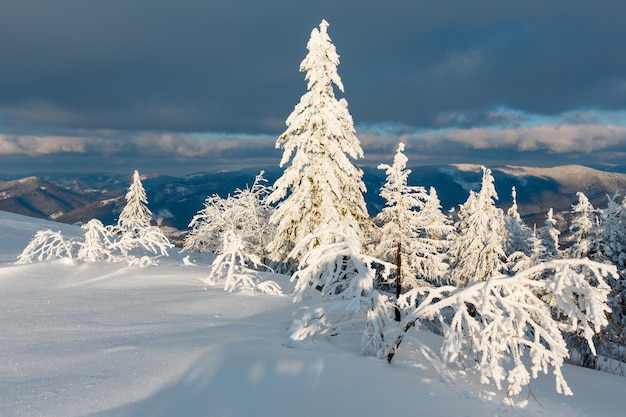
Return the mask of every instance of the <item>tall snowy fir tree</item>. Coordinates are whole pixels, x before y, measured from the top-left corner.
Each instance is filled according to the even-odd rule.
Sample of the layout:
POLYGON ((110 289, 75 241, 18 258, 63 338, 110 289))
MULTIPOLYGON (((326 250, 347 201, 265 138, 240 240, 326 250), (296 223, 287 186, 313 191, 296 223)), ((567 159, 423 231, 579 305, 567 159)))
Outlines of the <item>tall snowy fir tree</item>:
POLYGON ((546 219, 543 226, 540 230, 539 235, 540 242, 544 249, 542 260, 546 260, 557 259, 559 256, 559 239, 560 233, 556 226, 557 222, 554 216, 552 207, 550 208, 546 216, 546 219))
MULTIPOLYGON (((327 32, 328 23, 323 19, 318 28, 313 29, 307 45, 308 53, 300 66, 300 72, 306 72, 308 92, 304 94, 286 121, 287 129, 277 140, 276 146, 285 149, 280 164, 281 168, 291 162, 274 185, 274 190, 268 198, 269 203, 279 203, 270 221, 278 227, 273 241, 269 245, 270 252, 276 261, 287 261, 292 250, 299 241, 325 224, 333 222, 354 228, 361 237, 369 219, 363 195, 366 189, 362 177, 362 171, 354 165, 353 161, 364 156, 345 99, 338 100, 335 96, 333 84, 343 92, 343 85, 337 71, 339 58, 327 32)), ((320 243, 316 240, 311 242, 311 248, 320 243)))
POLYGON ((147 207, 148 202, 146 193, 137 170, 133 172, 133 179, 125 198, 127 202, 119 216, 117 225, 119 230, 127 232, 135 232, 151 225, 152 215, 151 211, 147 207))
POLYGON ((494 184, 494 179, 490 170, 483 167, 481 190, 477 193, 471 192, 467 202, 460 207, 459 214, 459 219, 456 225, 457 233, 454 237, 450 249, 451 271, 451 279, 458 286, 464 286, 471 280, 483 281, 505 270, 505 233, 503 211, 495 206, 495 202, 498 198, 494 184))
POLYGON ((569 229, 571 233, 569 240, 573 243, 569 251, 572 257, 577 258, 589 257, 590 259, 594 259, 597 252, 595 246, 597 241, 595 237, 599 224, 597 217, 596 211, 584 193, 578 191, 577 195, 578 199, 578 203, 572 206, 572 212, 573 216, 569 229))
POLYGON ((517 192, 515 186, 512 189, 512 205, 507 211, 505 218, 506 238, 506 251, 507 257, 517 252, 530 257, 533 247, 533 232, 523 221, 518 211, 517 198, 517 192))
POLYGON ((624 268, 626 264, 626 243, 624 237, 625 233, 624 218, 624 206, 617 201, 619 194, 616 192, 613 196, 608 199, 607 207, 601 211, 600 218, 600 227, 598 231, 599 251, 599 255, 601 259, 613 263, 620 268, 624 268))
MULTIPOLYGON (((408 176, 412 170, 405 168, 408 159, 404 154, 404 144, 400 142, 392 165, 380 164, 377 168, 386 170, 386 182, 382 188, 380 194, 387 203, 376 218, 382 225, 380 229, 380 239, 376 249, 376 256, 388 262, 396 264, 396 296, 400 296, 405 280, 411 287, 416 285, 416 262, 420 255, 420 248, 418 244, 418 212, 423 206, 426 193, 424 187, 408 186, 408 176)), ((400 321, 399 310, 396 310, 396 320, 400 321)))
POLYGON ((419 255, 416 260, 417 266, 416 270, 418 277, 435 284, 441 284, 441 280, 448 274, 448 258, 447 254, 450 247, 450 243, 449 236, 455 231, 451 221, 441 210, 441 204, 437 193, 435 187, 430 187, 429 192, 424 195, 424 205, 418 213, 417 220, 417 225, 419 232, 418 242, 419 250, 419 255))

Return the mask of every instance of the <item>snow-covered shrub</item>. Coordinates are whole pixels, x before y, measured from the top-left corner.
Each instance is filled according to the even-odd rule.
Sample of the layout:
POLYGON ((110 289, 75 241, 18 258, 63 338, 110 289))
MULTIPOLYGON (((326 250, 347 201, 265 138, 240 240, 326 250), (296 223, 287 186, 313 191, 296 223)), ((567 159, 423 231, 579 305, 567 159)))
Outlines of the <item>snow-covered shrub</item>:
POLYGON ((227 230, 223 235, 222 249, 212 264, 210 273, 207 282, 214 284, 224 279, 224 290, 230 292, 237 290, 257 290, 264 293, 277 295, 282 293, 280 287, 276 282, 269 280, 262 281, 259 271, 267 269, 258 256, 244 252, 245 244, 233 230, 227 230))
POLYGON ((326 225, 302 240, 293 250, 301 259, 299 268, 291 278, 296 284, 293 296, 295 302, 302 301, 304 291, 311 288, 320 290, 323 299, 321 303, 311 306, 303 306, 296 311, 294 320, 290 330, 290 345, 296 347, 316 335, 328 336, 353 333, 361 334, 363 352, 378 356, 383 355, 385 346, 384 332, 394 306, 388 296, 381 293, 374 288, 374 281, 376 273, 373 263, 386 264, 381 261, 361 254, 361 246, 358 238, 351 228, 344 224, 326 225), (326 242, 316 245, 311 245, 311 240, 326 242), (334 238, 327 238, 327 234, 333 234, 334 238))
POLYGON ((65 239, 60 232, 55 232, 51 230, 41 230, 36 232, 33 238, 19 256, 16 264, 28 264, 37 261, 44 261, 62 258, 68 258, 73 259, 75 256, 76 243, 72 240, 65 239))
POLYGON ((395 344, 389 346, 387 358, 391 361, 405 334, 412 326, 424 319, 439 319, 444 327, 443 359, 449 363, 458 363, 467 368, 474 368, 479 374, 483 383, 493 382, 499 389, 506 382, 508 395, 515 395, 541 372, 546 373, 550 370, 555 374, 557 391, 566 395, 573 394, 562 374, 561 367, 569 354, 564 336, 571 333, 577 334, 585 340, 591 352, 596 353, 593 338, 608 322, 605 314, 610 310, 607 304, 608 286, 604 279, 617 274, 616 267, 586 260, 556 260, 540 264, 511 276, 496 276, 484 281, 473 280, 464 288, 449 286, 434 288, 425 287, 413 289, 402 296, 398 304, 406 311, 406 316, 393 339, 395 344))
POLYGON ((217 195, 209 196, 204 203, 204 208, 195 215, 188 226, 192 229, 185 239, 184 249, 202 252, 218 252, 222 249, 223 235, 226 231, 234 231, 244 244, 246 252, 257 255, 264 258, 267 243, 273 233, 273 226, 268 222, 273 209, 267 202, 266 197, 271 190, 265 184, 267 180, 263 177, 264 171, 256 176, 253 186, 242 189, 237 189, 233 195, 224 199, 217 195))
POLYGON ((114 254, 112 248, 114 236, 112 234, 110 228, 106 227, 97 219, 92 219, 88 222, 80 227, 85 230, 83 242, 78 243, 79 247, 77 259, 87 261, 117 261, 118 259, 114 254))

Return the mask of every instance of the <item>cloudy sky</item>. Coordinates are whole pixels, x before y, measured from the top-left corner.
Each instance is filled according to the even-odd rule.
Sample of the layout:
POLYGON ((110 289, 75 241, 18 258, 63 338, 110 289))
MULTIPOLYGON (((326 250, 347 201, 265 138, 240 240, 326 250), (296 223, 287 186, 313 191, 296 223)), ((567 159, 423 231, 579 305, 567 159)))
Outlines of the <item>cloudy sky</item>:
POLYGON ((43 171, 143 171, 180 174, 226 168, 278 165, 281 153, 273 147, 287 117, 306 90, 304 75, 298 71, 311 30, 325 18, 330 24, 329 33, 341 58, 339 69, 347 101, 367 158, 359 163, 375 165, 390 160, 399 140, 406 143, 411 164, 463 163, 541 165, 576 163, 591 165, 622 165, 626 149, 626 2, 622 0, 543 0, 537 1, 469 0, 262 0, 0 0, 0 173, 43 171))

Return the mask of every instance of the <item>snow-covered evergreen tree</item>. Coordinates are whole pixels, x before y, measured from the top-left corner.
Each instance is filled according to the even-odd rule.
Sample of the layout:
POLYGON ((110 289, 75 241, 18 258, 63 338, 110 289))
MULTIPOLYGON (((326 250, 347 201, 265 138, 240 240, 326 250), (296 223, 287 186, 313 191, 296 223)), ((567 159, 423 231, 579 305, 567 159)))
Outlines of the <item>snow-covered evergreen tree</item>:
POLYGON ((599 224, 596 211, 584 193, 578 191, 577 195, 578 199, 578 203, 572 206, 572 212, 573 216, 569 229, 571 233, 569 240, 573 243, 569 250, 570 256, 577 258, 589 257, 594 260, 598 249, 594 247, 597 241, 595 237, 598 230, 599 224))
MULTIPOLYGON (((299 241, 325 224, 338 222, 356 230, 360 237, 364 236, 364 228, 370 223, 363 195, 366 189, 362 177, 362 171, 354 165, 353 161, 364 156, 345 99, 336 100, 333 84, 343 91, 343 85, 337 71, 339 57, 327 31, 328 23, 323 19, 318 28, 313 29, 307 45, 308 53, 300 66, 300 72, 306 72, 307 91, 286 120, 287 129, 278 139, 276 145, 284 150, 280 164, 281 168, 291 162, 274 185, 274 190, 269 197, 270 203, 279 203, 270 221, 278 227, 275 236, 268 246, 275 261, 286 262, 289 254, 299 241)), ((321 242, 315 240, 308 243, 313 247, 321 242)))
POLYGON ((441 203, 435 188, 431 186, 428 193, 425 196, 425 201, 419 216, 420 223, 420 227, 424 229, 426 236, 431 239, 444 240, 454 229, 451 223, 451 219, 445 215, 442 211, 441 203))
POLYGON ((92 219, 88 222, 80 227, 85 230, 84 237, 84 241, 80 243, 77 258, 86 261, 115 261, 117 259, 112 250, 114 237, 111 232, 110 228, 104 226, 100 220, 96 219, 92 219))
POLYGON ((412 170, 406 168, 407 158, 404 154, 404 144, 400 142, 392 165, 380 164, 377 168, 386 170, 386 181, 379 194, 386 200, 386 204, 375 220, 381 224, 379 241, 375 252, 376 256, 388 262, 396 264, 396 275, 395 282, 397 295, 401 294, 403 284, 412 287, 418 284, 418 278, 416 269, 418 265, 418 258, 422 256, 418 239, 420 237, 418 227, 418 212, 423 208, 426 192, 423 187, 408 185, 408 176, 412 170))
MULTIPOLYGON (((614 361, 620 364, 626 362, 626 283, 624 266, 626 266, 626 238, 625 199, 621 204, 617 201, 620 196, 617 191, 612 197, 607 196, 608 200, 607 207, 599 210, 599 226, 592 242, 594 254, 598 261, 613 263, 619 268, 621 273, 619 278, 608 281, 612 288, 609 298, 609 304, 611 311, 609 318, 609 325, 598 339, 600 353, 611 361, 606 365, 601 362, 594 361, 584 349, 579 348, 581 363, 598 369, 604 366, 615 368, 614 361)), ((574 338, 573 345, 577 342, 574 338)))
POLYGON ((133 179, 125 198, 127 202, 118 218, 117 228, 124 233, 137 231, 150 226, 152 219, 152 214, 147 206, 148 202, 146 193, 137 170, 133 172, 133 179))
POLYGON ((527 256, 531 255, 533 244, 532 240, 533 234, 532 229, 524 223, 518 211, 517 198, 517 193, 514 186, 512 189, 512 205, 507 211, 505 218, 506 237, 506 248, 505 253, 509 256, 516 252, 520 252, 527 256))
POLYGON ((560 233, 556 226, 557 222, 553 214, 553 210, 551 207, 546 215, 546 219, 543 226, 540 230, 539 239, 544 250, 542 257, 543 260, 557 259, 559 256, 559 239, 560 233))
POLYGON ((439 284, 444 277, 448 275, 448 252, 450 245, 449 237, 453 234, 454 228, 451 224, 451 220, 441 212, 441 204, 436 191, 434 187, 430 187, 429 191, 425 196, 424 204, 417 217, 417 224, 420 234, 418 241, 420 248, 419 252, 420 256, 416 258, 418 265, 416 269, 418 276, 432 283, 439 284))
POLYGON ((470 280, 482 281, 499 274, 506 269, 504 248, 506 235, 502 210, 495 206, 495 202, 498 198, 494 184, 494 180, 490 170, 483 167, 481 190, 477 193, 471 191, 467 202, 461 206, 458 214, 459 218, 456 224, 457 233, 453 237, 450 250, 451 270, 451 280, 458 286, 464 286, 470 280))
POLYGON ((626 228, 623 220, 624 216, 624 212, 623 205, 617 201, 619 194, 616 192, 613 196, 608 198, 607 207, 600 212, 600 226, 597 239, 599 243, 599 257, 612 263, 622 269, 626 265, 626 241, 624 237, 626 234, 626 228))
POLYGON ((152 218, 152 214, 147 205, 148 203, 146 193, 137 170, 135 170, 133 176, 133 181, 125 197, 127 202, 118 219, 117 225, 112 228, 113 233, 117 234, 118 238, 113 242, 112 249, 120 251, 123 256, 128 258, 130 263, 143 265, 153 263, 153 259, 146 255, 140 258, 136 258, 132 252, 136 249, 142 249, 147 252, 157 255, 168 256, 167 250, 173 246, 169 240, 163 233, 158 226, 151 225, 152 218), (140 263, 136 259, 143 259, 140 263))

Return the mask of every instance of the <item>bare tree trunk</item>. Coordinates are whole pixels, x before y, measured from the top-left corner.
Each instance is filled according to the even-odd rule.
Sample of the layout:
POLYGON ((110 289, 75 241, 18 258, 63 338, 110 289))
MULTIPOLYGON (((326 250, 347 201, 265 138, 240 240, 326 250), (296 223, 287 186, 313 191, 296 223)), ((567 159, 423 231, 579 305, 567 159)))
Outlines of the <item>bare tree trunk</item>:
MULTIPOLYGON (((401 284, 402 280, 402 267, 401 244, 402 243, 398 242, 397 249, 397 257, 396 282, 396 301, 398 300, 401 294, 402 288, 401 284)), ((400 310, 396 302, 395 313, 395 320, 399 322, 401 321, 401 315, 400 310)))

